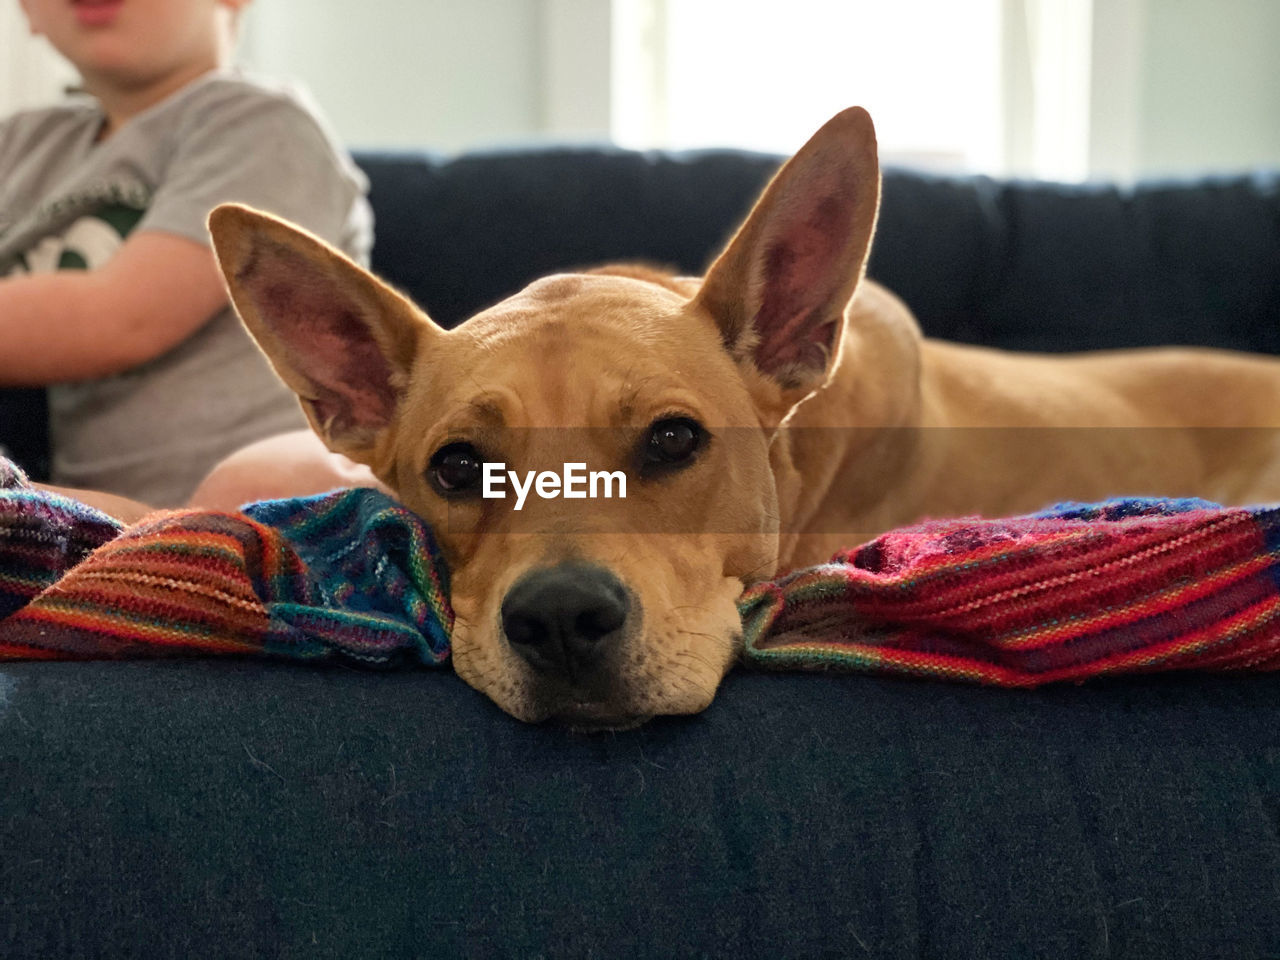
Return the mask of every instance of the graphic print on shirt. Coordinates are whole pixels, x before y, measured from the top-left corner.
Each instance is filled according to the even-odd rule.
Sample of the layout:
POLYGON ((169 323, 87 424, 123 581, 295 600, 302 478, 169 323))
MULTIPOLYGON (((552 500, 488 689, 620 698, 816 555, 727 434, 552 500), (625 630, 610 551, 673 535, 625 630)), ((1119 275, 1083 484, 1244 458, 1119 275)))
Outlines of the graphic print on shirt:
POLYGON ((68 269, 92 270, 102 267, 113 257, 146 211, 145 204, 141 207, 118 202, 109 202, 75 220, 61 232, 43 237, 30 248, 17 256, 10 275, 39 274, 68 269))

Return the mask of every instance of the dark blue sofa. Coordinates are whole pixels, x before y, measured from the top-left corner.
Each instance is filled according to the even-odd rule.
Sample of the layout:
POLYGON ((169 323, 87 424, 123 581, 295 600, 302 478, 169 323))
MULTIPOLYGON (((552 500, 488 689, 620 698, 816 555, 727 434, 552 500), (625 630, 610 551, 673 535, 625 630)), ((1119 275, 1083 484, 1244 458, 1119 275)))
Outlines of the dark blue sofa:
MULTIPOLYGON (((1280 677, 1146 677, 1020 692, 851 676, 731 674, 714 706, 698 717, 662 719, 629 733, 588 737, 515 723, 447 671, 386 673, 235 662, 9 664, 0 667, 0 956, 632 958, 1259 958, 1280 956, 1280 677)), ((931 335, 1024 349, 1061 350, 1181 342, 1280 352, 1280 179, 1273 175, 1144 186, 1133 192, 890 174, 870 273, 905 296, 931 335)), ((618 258, 644 258, 696 272, 743 212, 777 160, 755 155, 555 151, 459 157, 364 156, 379 222, 374 267, 449 325, 548 270, 618 258)), ((38 464, 40 440, 29 394, 0 399, 0 440, 38 464)))

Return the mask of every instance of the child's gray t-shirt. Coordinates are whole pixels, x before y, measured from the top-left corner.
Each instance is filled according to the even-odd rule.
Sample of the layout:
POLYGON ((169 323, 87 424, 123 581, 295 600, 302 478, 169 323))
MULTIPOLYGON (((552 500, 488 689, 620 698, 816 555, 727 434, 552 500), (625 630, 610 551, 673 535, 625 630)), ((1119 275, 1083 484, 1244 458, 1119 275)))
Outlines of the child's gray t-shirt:
MULTIPOLYGON (((0 277, 62 269, 93 269, 108 261, 132 231, 162 231, 209 245, 205 219, 216 204, 235 200, 276 214, 303 226, 366 265, 372 242, 372 214, 365 197, 368 183, 301 92, 221 70, 205 76, 131 120, 104 141, 95 143, 104 116, 91 99, 17 115, 0 123, 0 277)), ((295 397, 281 383, 229 307, 174 349, 134 369, 104 379, 53 385, 49 390, 52 483, 110 491, 160 506, 181 505, 213 463, 239 447, 270 434, 307 426, 295 397)))

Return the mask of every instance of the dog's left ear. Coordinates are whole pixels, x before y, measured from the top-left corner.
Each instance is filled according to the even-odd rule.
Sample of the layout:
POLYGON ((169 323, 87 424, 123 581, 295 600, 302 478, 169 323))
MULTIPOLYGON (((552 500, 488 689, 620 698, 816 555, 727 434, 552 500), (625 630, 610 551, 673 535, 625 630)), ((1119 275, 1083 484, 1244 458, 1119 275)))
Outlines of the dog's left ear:
POLYGON ((795 403, 825 383, 838 354, 846 308, 863 273, 878 211, 880 181, 875 134, 869 114, 856 106, 831 118, 778 172, 726 250, 714 261, 694 302, 713 316, 724 343, 737 360, 777 384, 784 404, 795 403))

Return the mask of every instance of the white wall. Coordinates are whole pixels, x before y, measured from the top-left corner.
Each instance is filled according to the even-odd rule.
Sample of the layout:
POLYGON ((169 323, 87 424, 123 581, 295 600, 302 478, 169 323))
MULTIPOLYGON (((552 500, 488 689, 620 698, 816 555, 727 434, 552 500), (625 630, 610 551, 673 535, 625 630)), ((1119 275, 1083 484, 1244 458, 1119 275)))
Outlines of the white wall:
POLYGON ((451 151, 492 144, 561 137, 604 139, 608 134, 609 0, 377 0, 357 5, 347 0, 256 0, 247 19, 242 58, 247 65, 271 74, 299 78, 312 92, 346 142, 357 147, 420 147, 451 151))
POLYGON ((0 0, 0 117, 25 108, 42 106, 59 98, 67 85, 75 80, 75 73, 52 49, 43 39, 31 38, 26 21, 17 3, 10 0, 0 0))
POLYGON ((1211 168, 1223 169, 1280 164, 1280 3, 1275 0, 1146 0, 1143 61, 1138 117, 1137 160, 1139 171, 1148 175, 1211 168))
POLYGON ((1090 170, 1095 178, 1153 177, 1280 166, 1280 3, 1275 0, 1095 0, 1090 146, 1090 170))

